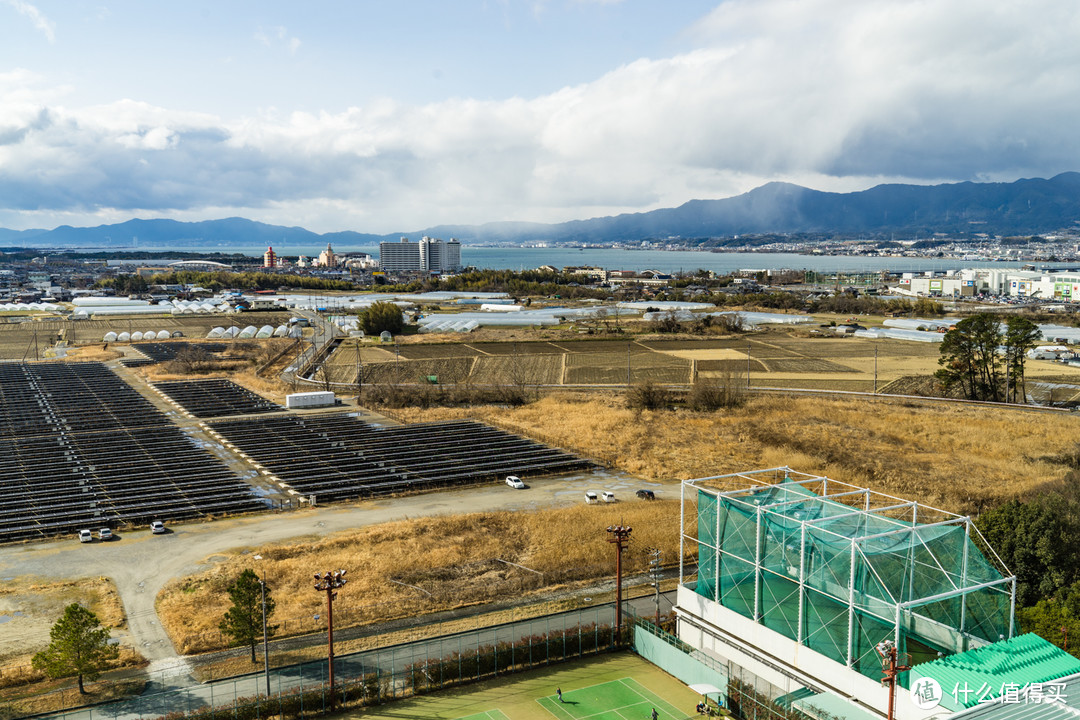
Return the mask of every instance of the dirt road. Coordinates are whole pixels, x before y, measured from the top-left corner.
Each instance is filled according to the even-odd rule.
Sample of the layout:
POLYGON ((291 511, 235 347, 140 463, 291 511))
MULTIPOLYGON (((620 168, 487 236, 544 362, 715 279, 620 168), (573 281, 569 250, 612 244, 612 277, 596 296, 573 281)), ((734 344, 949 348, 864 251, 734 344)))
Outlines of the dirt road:
MULTIPOLYGON (((128 532, 115 541, 82 545, 73 539, 0 547, 0 576, 5 578, 32 577, 55 579, 72 579, 105 576, 114 579, 129 623, 127 633, 118 636, 138 649, 150 661, 170 661, 177 653, 158 620, 155 608, 156 596, 168 580, 196 572, 213 564, 215 555, 306 536, 319 536, 343 530, 411 517, 507 509, 532 509, 582 502, 584 490, 612 489, 623 502, 633 502, 633 490, 641 486, 656 490, 658 486, 624 475, 603 472, 532 481, 529 490, 514 490, 499 484, 367 502, 355 505, 312 508, 211 522, 174 525, 167 534, 154 536, 147 530, 128 532)), ((33 645, 47 644, 47 633, 33 645)), ((6 633, 5 643, 13 642, 13 636, 6 633)), ((6 629, 16 630, 15 618, 6 629)), ((20 640, 30 645, 30 637, 20 640)))

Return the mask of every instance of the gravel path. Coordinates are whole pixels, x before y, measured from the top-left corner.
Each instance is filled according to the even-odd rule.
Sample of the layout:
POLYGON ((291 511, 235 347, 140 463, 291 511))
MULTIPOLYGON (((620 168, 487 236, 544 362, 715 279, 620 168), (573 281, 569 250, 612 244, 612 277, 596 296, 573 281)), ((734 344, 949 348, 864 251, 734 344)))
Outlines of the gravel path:
MULTIPOLYGON (((599 472, 531 482, 528 490, 516 491, 499 484, 367 502, 355 505, 321 507, 208 522, 173 525, 168 534, 155 536, 147 530, 127 532, 112 542, 81 544, 71 538, 32 544, 0 546, 0 577, 34 577, 46 579, 73 579, 104 576, 115 581, 128 621, 128 630, 116 635, 139 650, 149 661, 168 661, 178 656, 155 611, 156 596, 168 580, 202 570, 214 563, 214 555, 309 535, 321 535, 411 517, 509 509, 527 510, 581 502, 585 489, 615 491, 624 501, 633 502, 633 489, 645 486, 658 487, 621 474, 599 472)), ((45 645, 47 634, 32 645, 45 645)))

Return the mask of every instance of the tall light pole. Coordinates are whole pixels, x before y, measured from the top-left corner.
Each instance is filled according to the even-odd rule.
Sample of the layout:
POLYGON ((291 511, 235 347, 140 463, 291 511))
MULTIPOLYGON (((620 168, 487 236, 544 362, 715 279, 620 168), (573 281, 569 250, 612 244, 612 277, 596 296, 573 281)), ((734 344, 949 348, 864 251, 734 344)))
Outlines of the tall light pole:
MULTIPOLYGON (((261 591, 262 619, 264 667, 266 690, 267 698, 271 693, 271 689, 269 669, 268 650, 267 615, 266 606, 266 592, 265 569, 263 567, 260 581, 261 591)), ((257 554, 253 556, 256 561, 262 561, 262 556, 257 554)))
POLYGON ((607 541, 616 545, 616 573, 617 577, 616 592, 615 637, 618 638, 622 625, 622 582, 621 561, 622 551, 626 548, 632 528, 628 526, 617 525, 606 528, 611 535, 607 541))
POLYGON ((660 628, 660 585, 662 569, 661 551, 657 548, 654 548, 649 551, 649 570, 652 582, 655 589, 655 623, 658 629, 660 628))
POLYGON ((887 720, 894 720, 895 691, 897 678, 899 674, 910 669, 908 665, 902 664, 898 658, 898 649, 892 640, 886 640, 875 646, 875 650, 881 659, 883 676, 881 681, 883 685, 889 685, 887 720))
POLYGON ((332 571, 321 575, 315 572, 314 577, 316 581, 313 589, 326 592, 327 600, 328 630, 328 674, 331 708, 334 704, 333 624, 332 603, 336 596, 336 590, 346 585, 345 570, 332 571))

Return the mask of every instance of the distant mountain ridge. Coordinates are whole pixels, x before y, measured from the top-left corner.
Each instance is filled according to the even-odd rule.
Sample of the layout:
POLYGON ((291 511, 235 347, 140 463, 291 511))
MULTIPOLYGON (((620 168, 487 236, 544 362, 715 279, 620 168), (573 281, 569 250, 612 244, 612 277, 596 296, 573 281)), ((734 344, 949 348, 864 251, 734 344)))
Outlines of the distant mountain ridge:
POLYGON ((552 224, 517 222, 496 222, 479 225, 442 225, 412 232, 381 235, 348 231, 318 234, 299 227, 276 226, 240 218, 191 222, 135 219, 119 224, 80 228, 63 226, 50 230, 0 230, 0 244, 14 243, 39 247, 170 247, 177 250, 273 245, 315 245, 329 242, 341 246, 371 245, 405 236, 457 237, 464 242, 533 242, 576 243, 625 242, 645 239, 730 237, 734 235, 776 233, 902 235, 946 233, 1034 234, 1075 227, 1080 220, 1080 172, 1066 172, 1049 179, 1024 179, 1009 183, 960 183, 931 186, 888 184, 853 193, 828 193, 777 181, 728 199, 692 200, 678 207, 552 224))

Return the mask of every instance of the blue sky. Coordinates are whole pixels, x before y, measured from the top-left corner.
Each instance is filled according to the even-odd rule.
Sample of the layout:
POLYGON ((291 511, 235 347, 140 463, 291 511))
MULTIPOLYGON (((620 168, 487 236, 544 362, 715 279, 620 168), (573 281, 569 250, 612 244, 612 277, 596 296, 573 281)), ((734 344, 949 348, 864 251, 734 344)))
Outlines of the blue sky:
POLYGON ((731 196, 775 179, 843 192, 888 182, 1010 180, 1080 169, 1080 140, 1074 130, 1080 98, 1080 5, 1071 0, 749 0, 660 2, 628 0, 466 0, 371 2, 109 2, 0 0, 0 226, 16 228, 103 224, 141 216, 196 220, 236 215, 317 230, 412 231, 437 224, 517 220, 550 222, 674 206, 691 199, 731 196))

